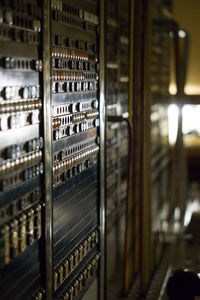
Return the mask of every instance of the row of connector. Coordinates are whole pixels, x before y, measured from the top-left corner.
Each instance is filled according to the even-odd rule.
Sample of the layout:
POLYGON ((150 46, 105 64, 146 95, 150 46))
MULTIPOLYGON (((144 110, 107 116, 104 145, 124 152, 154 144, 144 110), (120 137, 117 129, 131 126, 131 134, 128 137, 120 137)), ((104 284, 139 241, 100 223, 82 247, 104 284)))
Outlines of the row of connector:
POLYGON ((97 25, 99 24, 99 19, 96 15, 89 12, 85 11, 81 9, 78 9, 74 7, 68 5, 64 5, 62 2, 62 1, 57 0, 59 1, 53 1, 52 6, 51 4, 52 9, 54 9, 60 12, 61 16, 65 16, 65 14, 68 14, 74 17, 79 18, 88 22, 92 24, 97 25))
POLYGON ((74 81, 79 80, 85 80, 86 74, 83 72, 79 72, 63 71, 53 71, 52 74, 52 79, 53 81, 62 80, 70 80, 74 81))
POLYGON ((14 101, 23 99, 27 101, 27 100, 31 100, 35 99, 35 100, 39 98, 40 91, 39 90, 39 86, 31 85, 29 86, 20 87, 16 86, 7 86, 2 89, 1 94, 1 95, 3 99, 8 101, 10 100, 14 100, 14 101))
POLYGON ((26 58, 26 59, 21 58, 17 57, 3 57, 1 60, 1 64, 3 68, 8 69, 12 69, 24 71, 29 71, 33 70, 37 72, 42 72, 43 68, 43 65, 42 60, 35 60, 26 58))
POLYGON ((63 260, 55 269, 54 272, 54 290, 55 292, 58 287, 69 275, 78 265, 83 259, 85 257, 91 252, 93 248, 97 246, 99 241, 99 234, 98 229, 94 230, 74 249, 72 253, 71 253, 66 257, 63 260))
POLYGON ((53 186, 55 187, 61 184, 66 182, 68 180, 77 175, 81 173, 85 170, 92 167, 96 162, 96 157, 89 157, 88 159, 84 160, 80 163, 79 163, 72 167, 65 170, 58 174, 53 177, 53 186))
POLYGON ((13 12, 6 9, 4 11, 1 7, 0 10, 0 24, 5 24, 11 26, 16 26, 28 29, 28 30, 32 30, 36 32, 40 32, 41 30, 41 21, 37 19, 28 18, 24 16, 20 15, 19 16, 16 12, 15 15, 13 12))
MULTIPOLYGON (((78 154, 82 149, 82 151, 92 147, 98 144, 98 140, 96 136, 96 135, 92 137, 87 139, 88 140, 83 140, 83 141, 76 144, 71 145, 73 146, 68 146, 59 151, 55 153, 54 154, 54 163, 59 162, 57 161, 62 161, 66 158, 75 154, 78 154)), ((94 132, 93 134, 95 134, 94 132)))
POLYGON ((29 246, 33 244, 34 240, 38 240, 42 234, 42 205, 38 203, 35 207, 31 208, 27 211, 24 211, 19 217, 15 218, 8 223, 1 226, 0 231, 0 265, 8 264, 11 260, 19 255, 19 253, 24 251, 29 246))
MULTIPOLYGON (((92 92, 97 91, 97 89, 98 83, 95 81, 90 81, 76 82, 72 81, 60 82, 57 81, 52 83, 52 93, 65 93, 84 92, 92 92)), ((59 74, 60 77, 56 76, 57 80, 63 80, 63 75, 61 75, 59 74)), ((95 78, 94 80, 98 79, 95 74, 95 78)), ((64 73, 62 72, 57 72, 60 73, 64 73)))
MULTIPOLYGON (((65 70, 70 71, 73 70, 77 72, 84 71, 89 71, 93 72, 98 71, 99 66, 92 61, 84 61, 76 59, 55 58, 54 58, 52 60, 52 68, 54 69, 65 70)), ((85 78, 87 77, 85 76, 89 74, 87 73, 84 74, 85 78)), ((69 74, 70 76, 70 73, 68 71, 67 75, 69 74)))
POLYGON ((10 113, 0 115, 0 131, 5 131, 11 129, 16 129, 21 128, 26 126, 31 125, 39 124, 40 120, 40 111, 37 109, 33 110, 24 112, 14 113, 8 114, 10 113))
POLYGON ((86 285, 89 280, 94 276, 96 272, 99 268, 99 263, 100 255, 98 252, 82 271, 76 278, 74 281, 62 295, 59 299, 60 300, 72 300, 79 296, 79 294, 86 285))
POLYGON ((80 81, 87 80, 97 80, 99 79, 99 75, 95 71, 91 72, 77 72, 65 71, 61 70, 63 71, 53 71, 52 74, 52 81, 58 81, 62 80, 62 81, 66 80, 77 81, 82 80, 80 81))
POLYGON ((93 109, 97 109, 98 107, 98 100, 96 99, 91 99, 91 100, 79 102, 72 103, 68 103, 60 105, 53 106, 53 116, 56 117, 54 116, 69 114, 69 113, 82 112, 86 110, 89 110, 93 108, 93 109))
POLYGON ((17 11, 15 12, 20 13, 28 15, 34 17, 38 19, 40 19, 42 15, 42 11, 41 6, 39 6, 37 2, 33 3, 27 3, 26 1, 18 0, 16 1, 12 1, 8 2, 4 1, 4 6, 5 4, 6 8, 10 7, 11 9, 17 11))
POLYGON ((13 160, 8 160, 2 164, 0 164, 0 176, 13 172, 17 171, 17 170, 31 166, 31 165, 39 163, 42 159, 42 151, 40 150, 38 151, 32 152, 29 154, 25 154, 22 156, 13 160))
POLYGON ((58 163, 53 166, 53 171, 54 175, 56 175, 74 166, 79 163, 80 163, 86 159, 95 155, 98 154, 99 150, 99 146, 95 146, 87 150, 85 150, 76 155, 69 158, 58 163))
POLYGON ((7 160, 16 159, 21 157, 28 153, 30 154, 30 152, 36 152, 43 149, 43 138, 41 137, 39 137, 28 141, 24 143, 18 144, 14 144, 7 147, 3 149, 1 149, 0 154, 0 166, 2 162, 2 161, 7 160))
POLYGON ((41 100, 33 100, 25 101, 21 100, 23 101, 17 101, 10 103, 8 103, 0 104, 0 114, 12 113, 26 111, 31 111, 41 109, 42 105, 42 104, 41 100))
POLYGON ((40 37, 37 32, 32 31, 27 31, 20 29, 11 27, 3 26, 0 25, 0 40, 7 41, 14 41, 20 43, 25 43, 30 45, 34 45, 38 46, 40 42, 40 37))
POLYGON ((29 209, 32 206, 41 201, 42 197, 41 189, 39 187, 35 189, 6 205, 0 208, 0 224, 4 224, 9 221, 10 221, 11 218, 13 218, 21 213, 25 210, 29 209))
POLYGON ((7 175, 7 170, 3 170, 0 175, 4 175, 3 179, 0 182, 0 191, 4 192, 5 191, 10 189, 22 183, 32 179, 40 175, 41 174, 43 174, 44 168, 42 161, 41 163, 36 164, 20 172, 15 172, 7 175))
POLYGON ((71 49, 63 47, 53 47, 52 50, 52 57, 62 58, 73 59, 81 60, 86 61, 88 60, 88 53, 86 51, 71 49))
POLYGON ((85 120, 94 119, 98 118, 99 114, 100 113, 96 110, 91 110, 86 112, 78 113, 70 115, 66 115, 54 118, 52 123, 53 127, 54 128, 58 128, 62 126, 71 125, 69 124, 74 124, 85 121, 85 120))
POLYGON ((74 125, 69 125, 61 127, 60 127, 58 122, 58 126, 55 124, 56 129, 54 129, 53 134, 53 140, 57 141, 58 140, 71 136, 77 134, 81 132, 84 132, 91 129, 95 127, 99 127, 99 118, 94 118, 96 119, 87 120, 80 123, 72 124, 74 125))
POLYGON ((34 294, 31 299, 32 300, 44 300, 45 298, 45 290, 43 288, 39 288, 34 294))

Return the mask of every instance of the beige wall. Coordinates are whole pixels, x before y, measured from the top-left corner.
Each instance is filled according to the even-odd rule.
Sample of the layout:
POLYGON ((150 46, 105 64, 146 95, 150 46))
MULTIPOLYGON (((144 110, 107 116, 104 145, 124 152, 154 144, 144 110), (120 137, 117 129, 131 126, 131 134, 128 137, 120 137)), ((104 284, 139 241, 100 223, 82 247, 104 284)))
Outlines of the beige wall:
POLYGON ((173 9, 174 18, 179 24, 182 28, 189 32, 190 36, 190 48, 189 61, 187 79, 186 83, 185 92, 191 94, 200 94, 200 0, 174 0, 174 11, 173 9))

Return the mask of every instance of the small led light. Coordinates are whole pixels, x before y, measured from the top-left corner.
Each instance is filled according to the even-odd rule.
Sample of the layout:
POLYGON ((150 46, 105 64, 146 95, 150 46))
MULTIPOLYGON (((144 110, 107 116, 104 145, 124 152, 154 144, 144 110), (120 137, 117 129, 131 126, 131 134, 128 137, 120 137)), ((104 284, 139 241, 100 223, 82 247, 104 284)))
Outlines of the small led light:
POLYGON ((179 30, 178 32, 178 36, 181 38, 185 38, 186 36, 186 32, 182 30, 179 30))

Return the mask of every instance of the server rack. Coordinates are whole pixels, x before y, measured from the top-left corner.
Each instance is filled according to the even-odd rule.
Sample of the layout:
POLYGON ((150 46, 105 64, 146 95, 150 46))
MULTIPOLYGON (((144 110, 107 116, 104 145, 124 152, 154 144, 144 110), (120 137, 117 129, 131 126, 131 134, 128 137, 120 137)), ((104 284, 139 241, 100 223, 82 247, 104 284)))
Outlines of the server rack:
POLYGON ((103 34, 104 26, 103 1, 47 1, 42 1, 1 1, 0 6, 1 80, 0 118, 1 158, 0 163, 1 189, 0 193, 1 227, 1 299, 7 299, 32 299, 79 299, 83 297, 103 298, 104 246, 104 121, 104 67, 103 34), (101 263, 101 282, 99 267, 101 263))
MULTIPOLYGON (((129 11, 131 1, 106 1, 105 20, 106 20, 105 27, 106 50, 105 55, 106 77, 106 111, 107 119, 106 142, 106 234, 107 252, 106 256, 107 264, 106 272, 107 278, 108 299, 110 294, 110 282, 116 275, 118 269, 118 278, 119 286, 124 290, 125 274, 125 262, 128 259, 125 252, 127 219, 127 209, 128 169, 130 169, 128 158, 128 145, 129 141, 127 123, 125 122, 119 122, 118 116, 129 115, 129 103, 133 100, 129 98, 129 71, 130 25, 130 17, 133 11, 129 11)), ((129 259, 129 266, 132 266, 129 259)))

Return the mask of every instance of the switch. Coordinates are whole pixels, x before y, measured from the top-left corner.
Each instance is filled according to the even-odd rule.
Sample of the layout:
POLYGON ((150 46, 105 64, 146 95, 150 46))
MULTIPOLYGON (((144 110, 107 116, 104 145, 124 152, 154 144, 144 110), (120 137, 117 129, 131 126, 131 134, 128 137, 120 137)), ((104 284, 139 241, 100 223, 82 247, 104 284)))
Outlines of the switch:
POLYGON ((60 279, 60 269, 61 268, 57 267, 56 272, 58 276, 57 279, 57 286, 59 286, 61 284, 60 279))
POLYGON ((1 115, 0 118, 0 128, 2 131, 6 131, 8 128, 8 120, 6 115, 1 115))
POLYGON ((75 124, 73 129, 76 134, 79 133, 79 124, 75 124))
POLYGON ((93 158, 90 158, 86 160, 86 167, 89 168, 93 166, 93 158))
POLYGON ((61 283, 62 283, 64 279, 63 276, 63 267, 61 264, 59 267, 60 281, 59 279, 61 285, 61 283))
POLYGON ((67 170, 67 174, 69 179, 72 178, 73 175, 72 170, 71 168, 67 170))
POLYGON ((74 287, 72 285, 69 290, 70 291, 69 296, 70 294, 70 300, 73 300, 74 291, 74 287))
POLYGON ((71 254, 69 257, 69 270, 71 273, 74 267, 74 256, 71 254))
POLYGON ((83 164, 81 162, 80 165, 79 163, 77 167, 78 173, 81 173, 83 170, 83 164))
POLYGON ((32 29, 37 32, 40 32, 41 30, 41 24, 40 20, 34 19, 32 22, 32 29))
POLYGON ((72 169, 73 176, 77 175, 77 167, 75 165, 72 169))
POLYGON ((74 82, 69 82, 69 90, 70 92, 74 92, 75 88, 74 87, 74 82))
POLYGON ((34 211, 35 210, 31 209, 28 211, 27 218, 27 245, 31 245, 33 243, 34 239, 34 211))
POLYGON ((83 257, 83 246, 81 243, 79 246, 79 261, 82 261, 83 257))
POLYGON ((8 11, 6 11, 4 17, 5 15, 5 22, 9 25, 13 25, 13 16, 12 12, 8 11))
POLYGON ((92 101, 92 108, 97 109, 98 107, 98 101, 96 99, 92 101))
POLYGON ((79 124, 80 128, 81 133, 82 132, 86 130, 86 122, 83 122, 79 124))
POLYGON ((27 218, 25 214, 23 214, 20 216, 19 223, 19 251, 22 252, 26 249, 26 220, 27 218))
POLYGON ((92 238, 91 245, 94 249, 95 246, 95 235, 96 235, 94 231, 93 231, 91 235, 92 238))
POLYGON ((18 220, 16 219, 14 219, 10 225, 10 256, 11 258, 15 258, 18 254, 18 249, 19 251, 18 246, 18 220))
POLYGON ((56 271, 54 271, 54 290, 55 292, 58 287, 58 275, 56 271))
POLYGON ((42 207, 41 209, 41 204, 38 204, 35 209, 34 225, 34 237, 35 239, 39 239, 41 237, 42 233, 42 218, 41 211, 42 207))
POLYGON ((82 62, 81 61, 77 61, 76 64, 76 69, 78 70, 82 70, 83 66, 82 62))
POLYGON ((83 287, 83 276, 84 275, 80 274, 79 279, 79 290, 81 291, 83 287))
POLYGON ((97 245, 99 242, 99 234, 97 230, 95 232, 95 241, 97 245))
POLYGON ((87 282, 87 269, 84 269, 83 274, 83 286, 85 286, 87 282))
POLYGON ((69 263, 68 259, 65 259, 63 266, 64 277, 66 278, 68 276, 69 272, 69 263))
POLYGON ((60 161, 64 160, 65 155, 64 152, 65 151, 60 151, 59 154, 59 160, 62 160, 60 161))
POLYGON ((92 250, 91 249, 91 243, 92 239, 90 235, 89 236, 87 240, 88 242, 88 251, 92 250))
POLYGON ((6 87, 4 90, 4 96, 5 100, 10 100, 12 95, 12 88, 10 87, 6 87))
POLYGON ((87 71, 88 69, 88 63, 87 62, 83 62, 83 70, 87 71))
POLYGON ((5 224, 3 229, 4 245, 4 263, 7 264, 10 262, 10 256, 11 258, 10 251, 10 229, 8 225, 6 224, 5 224))
POLYGON ((96 265, 95 264, 96 271, 98 268, 98 264, 100 257, 100 255, 98 253, 95 257, 96 265))
POLYGON ((39 121, 39 111, 36 110, 32 112, 31 115, 30 119, 30 123, 33 125, 37 124, 39 121))
POLYGON ((42 60, 35 60, 34 65, 36 71, 41 72, 43 68, 43 65, 42 60))
POLYGON ((68 67, 70 70, 74 70, 75 68, 75 62, 71 60, 69 61, 68 62, 68 67))
POLYGON ((74 252, 74 265, 77 266, 78 265, 79 251, 76 249, 74 252))
POLYGON ((91 271, 92 267, 90 263, 87 268, 87 274, 88 280, 91 276, 91 271))
POLYGON ((56 129, 53 133, 54 137, 54 140, 59 140, 60 136, 60 133, 58 128, 57 131, 56 129))
POLYGON ((16 156, 16 145, 12 145, 14 146, 11 146, 7 148, 6 149, 5 153, 6 159, 14 159, 16 156))
POLYGON ((99 125, 99 119, 96 119, 93 121, 94 127, 99 127, 100 123, 99 125))
POLYGON ((64 297, 63 300, 69 300, 70 298, 69 297, 69 293, 67 291, 64 293, 64 297))
POLYGON ((60 82, 56 82, 56 91, 57 93, 61 93, 63 91, 62 87, 64 85, 60 82))
POLYGON ((67 135, 70 136, 73 134, 73 130, 71 126, 68 126, 67 129, 67 135))
POLYGON ((42 149, 43 149, 44 141, 43 143, 43 138, 41 136, 39 139, 39 148, 42 149))
POLYGON ((77 104, 74 103, 70 104, 69 109, 71 113, 75 113, 76 111, 76 105, 77 104))
POLYGON ((38 93, 37 88, 36 86, 31 86, 29 91, 30 95, 30 98, 34 99, 37 98, 38 93))
POLYGON ((74 296, 77 297, 78 295, 78 288, 79 284, 78 280, 75 280, 73 287, 74 289, 74 296))
POLYGON ((76 106, 77 106, 77 111, 80 112, 82 111, 82 103, 78 102, 76 106))
POLYGON ((84 245, 83 251, 83 255, 86 256, 87 254, 87 247, 88 243, 87 240, 85 240, 83 245, 84 245))

